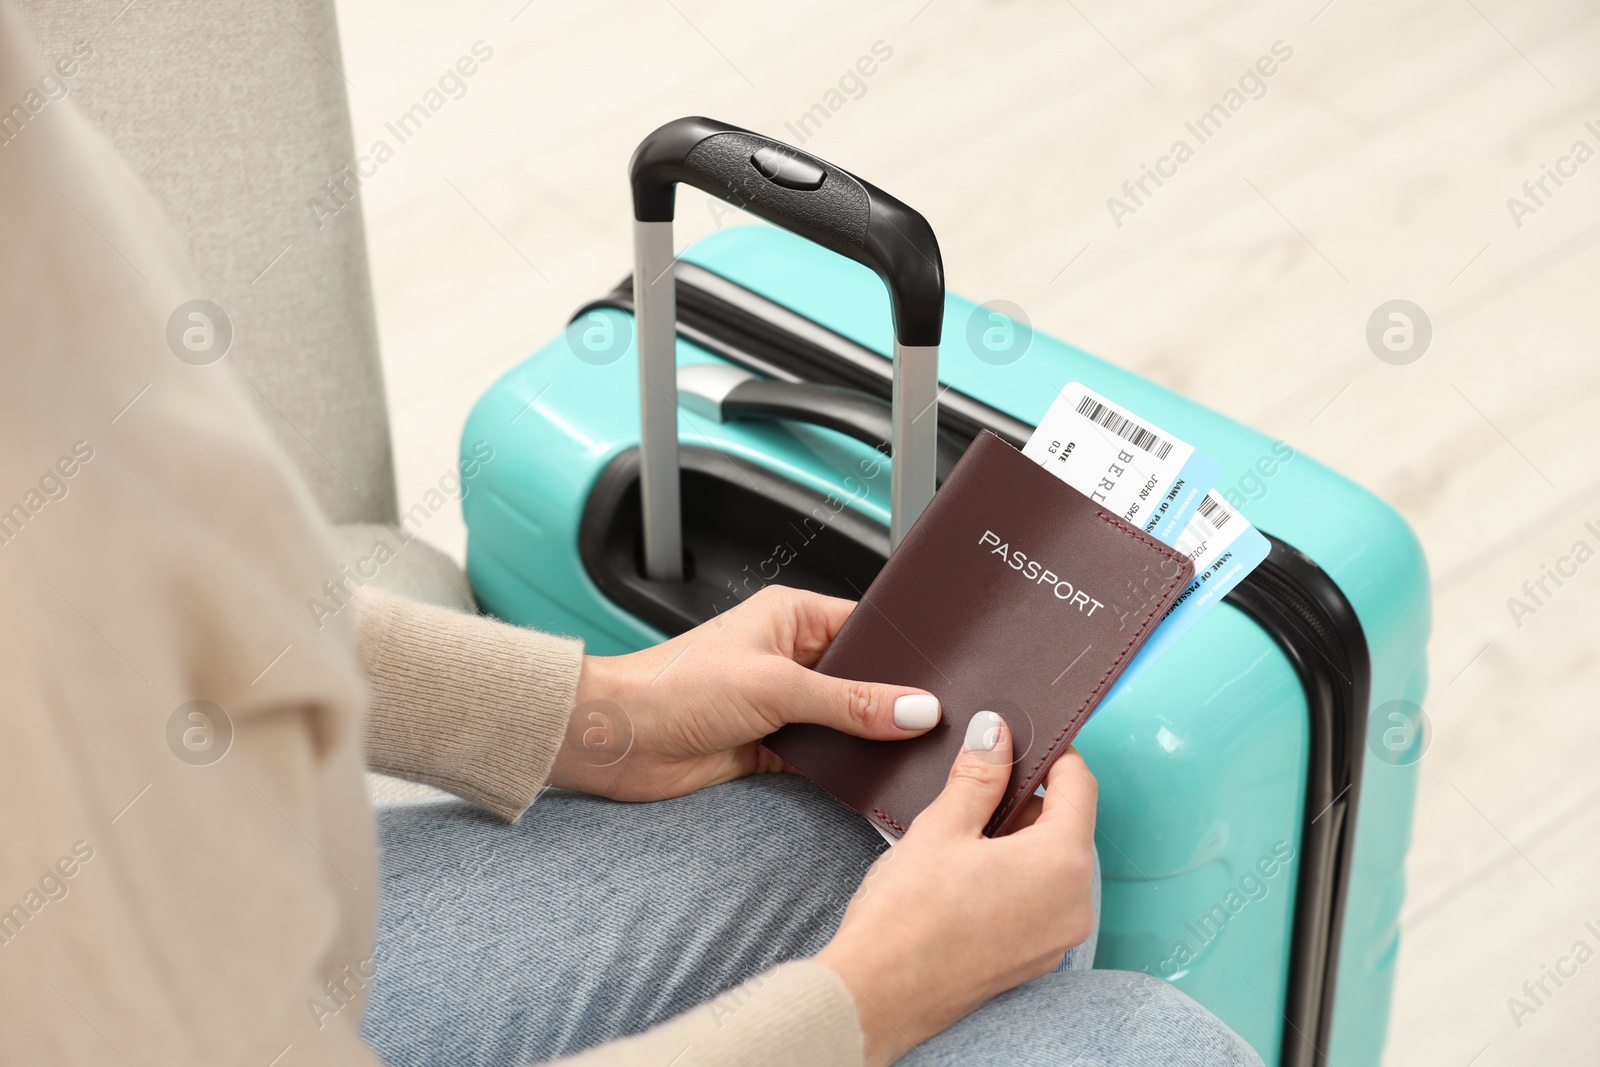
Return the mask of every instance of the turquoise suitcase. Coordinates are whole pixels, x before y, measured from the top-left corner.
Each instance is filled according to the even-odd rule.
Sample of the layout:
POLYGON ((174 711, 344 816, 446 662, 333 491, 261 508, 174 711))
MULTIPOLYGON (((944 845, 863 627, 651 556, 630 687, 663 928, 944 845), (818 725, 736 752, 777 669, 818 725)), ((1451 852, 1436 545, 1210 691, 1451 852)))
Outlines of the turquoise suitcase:
POLYGON ((482 610, 511 622, 582 637, 595 654, 641 649, 733 605, 771 581, 850 597, 865 587, 938 478, 981 427, 1020 445, 1062 385, 1075 380, 1218 457, 1225 471, 1219 487, 1273 543, 1269 559, 1153 666, 1095 714, 1076 742, 1101 783, 1098 845, 1105 879, 1098 967, 1145 971, 1181 987, 1251 1043, 1269 1065, 1377 1065, 1385 1041, 1423 720, 1429 597, 1425 559, 1409 526, 1381 500, 1302 453, 997 311, 944 292, 936 244, 919 215, 839 168, 756 134, 697 118, 652 133, 633 160, 638 276, 649 279, 638 324, 632 280, 578 311, 566 332, 502 377, 473 408, 461 446, 480 471, 464 497, 468 573, 482 610), (672 187, 687 181, 774 223, 725 229, 672 256, 672 187), (913 409, 934 419, 892 418, 913 409))

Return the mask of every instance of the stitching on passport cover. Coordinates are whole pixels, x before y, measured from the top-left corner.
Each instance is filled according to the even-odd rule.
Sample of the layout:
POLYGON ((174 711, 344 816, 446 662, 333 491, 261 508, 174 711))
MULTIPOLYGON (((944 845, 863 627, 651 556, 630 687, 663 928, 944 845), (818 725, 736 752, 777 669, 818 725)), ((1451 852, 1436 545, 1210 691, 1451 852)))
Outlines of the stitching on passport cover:
POLYGON ((1155 549, 1174 561, 1181 564, 1187 558, 1175 552, 1171 547, 1151 538, 1141 530, 1130 525, 1116 516, 1103 511, 1098 514, 1099 518, 1134 536, 1148 546, 1155 549))
POLYGON ((875 807, 872 813, 889 826, 903 834, 907 832, 906 829, 880 809, 875 807))

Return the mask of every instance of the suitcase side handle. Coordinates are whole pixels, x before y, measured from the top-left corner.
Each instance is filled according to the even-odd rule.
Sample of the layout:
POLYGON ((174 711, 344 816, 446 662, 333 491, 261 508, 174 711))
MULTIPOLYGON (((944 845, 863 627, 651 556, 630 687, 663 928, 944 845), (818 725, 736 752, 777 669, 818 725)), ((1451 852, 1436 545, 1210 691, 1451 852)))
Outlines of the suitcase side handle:
POLYGON ((673 225, 676 185, 684 182, 871 268, 887 286, 895 323, 890 542, 895 546, 934 494, 937 432, 937 357, 944 303, 942 264, 936 239, 925 219, 904 203, 838 167, 759 134, 710 119, 689 117, 668 122, 643 140, 629 163, 635 218, 634 292, 640 373, 641 435, 640 477, 646 575, 653 580, 682 581, 683 571, 678 465, 673 225))

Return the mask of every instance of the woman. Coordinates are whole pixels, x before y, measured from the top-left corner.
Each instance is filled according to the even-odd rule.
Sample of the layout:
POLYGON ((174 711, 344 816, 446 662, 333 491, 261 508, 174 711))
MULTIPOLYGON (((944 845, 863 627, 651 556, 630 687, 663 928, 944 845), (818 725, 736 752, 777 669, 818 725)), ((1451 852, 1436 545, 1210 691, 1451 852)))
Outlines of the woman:
POLYGON ((196 367, 175 358, 166 336, 173 309, 200 295, 176 243, 120 160, 47 83, 9 3, 0 3, 0 106, 22 107, 0 147, 0 314, 5 340, 0 407, 0 673, 6 680, 0 774, 0 992, 6 1060, 22 1063, 509 1064, 574 1054, 588 1064, 1259 1063, 1248 1047, 1183 995, 1150 977, 1089 970, 1095 920, 1094 781, 1075 752, 1058 762, 1030 825, 1001 841, 980 835, 1007 779, 1011 740, 1002 720, 975 718, 944 792, 891 850, 856 816, 783 769, 758 743, 782 722, 813 722, 884 740, 916 736, 939 720, 931 695, 901 687, 829 678, 809 670, 849 612, 850 603, 776 589, 673 641, 627 657, 584 657, 579 643, 366 592, 330 619, 305 608, 337 571, 315 505, 222 366, 196 367), (374 821, 363 790, 363 766, 441 785, 462 799, 389 806, 374 821))

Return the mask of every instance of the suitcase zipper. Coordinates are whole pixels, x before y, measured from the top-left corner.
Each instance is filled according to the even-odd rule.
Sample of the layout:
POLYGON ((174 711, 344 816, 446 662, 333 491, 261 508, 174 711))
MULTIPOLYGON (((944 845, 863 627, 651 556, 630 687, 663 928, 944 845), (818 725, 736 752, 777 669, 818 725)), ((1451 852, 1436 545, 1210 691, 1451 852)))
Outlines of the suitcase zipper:
MULTIPOLYGON (((1307 556, 1269 533, 1269 557, 1226 598, 1257 622, 1277 643, 1299 675, 1308 705, 1310 755, 1281 1053, 1281 1067, 1323 1067, 1327 1062, 1337 981, 1338 953, 1353 853, 1370 680, 1368 647, 1357 614, 1335 582, 1307 556)), ((888 400, 892 378, 891 359, 719 274, 681 259, 675 264, 679 337, 725 360, 775 379, 845 385, 888 400)), ((1031 425, 953 388, 942 388, 939 400, 939 428, 964 446, 982 429, 990 429, 1020 448, 1032 431, 1031 425)), ((602 307, 633 313, 631 277, 606 296, 579 308, 572 321, 602 307)))

